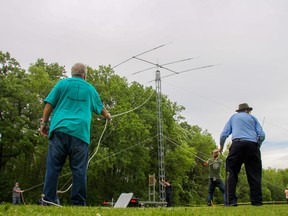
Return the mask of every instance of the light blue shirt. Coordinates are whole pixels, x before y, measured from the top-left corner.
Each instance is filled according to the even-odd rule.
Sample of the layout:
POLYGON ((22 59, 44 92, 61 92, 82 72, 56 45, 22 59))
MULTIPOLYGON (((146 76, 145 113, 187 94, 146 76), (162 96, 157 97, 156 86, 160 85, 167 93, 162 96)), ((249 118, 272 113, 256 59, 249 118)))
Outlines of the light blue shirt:
POLYGON ((57 130, 80 139, 88 144, 90 143, 90 127, 92 115, 92 112, 99 114, 101 113, 103 106, 98 93, 94 87, 83 79, 81 78, 72 77, 59 81, 49 94, 44 101, 51 104, 53 108, 52 118, 51 119, 48 137, 51 138, 53 130, 57 130))
POLYGON ((236 139, 240 139, 243 140, 257 143, 258 142, 262 143, 263 142, 265 138, 265 134, 262 127, 261 126, 256 118, 250 114, 249 114, 245 112, 240 112, 233 115, 226 124, 220 136, 220 146, 223 147, 225 142, 225 141, 230 134, 232 134, 232 140, 236 139))

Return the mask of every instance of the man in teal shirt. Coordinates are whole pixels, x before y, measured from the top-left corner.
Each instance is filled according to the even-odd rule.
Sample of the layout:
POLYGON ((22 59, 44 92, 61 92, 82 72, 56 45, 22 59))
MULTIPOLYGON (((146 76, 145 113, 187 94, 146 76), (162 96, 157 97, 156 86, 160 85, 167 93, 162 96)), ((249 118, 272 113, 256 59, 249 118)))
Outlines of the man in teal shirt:
POLYGON ((44 187, 44 200, 50 202, 56 203, 57 195, 57 184, 59 174, 65 163, 67 155, 69 158, 70 166, 73 176, 73 183, 71 195, 71 201, 72 205, 86 205, 86 194, 87 186, 86 186, 88 158, 88 147, 90 143, 90 128, 92 113, 100 114, 110 120, 111 116, 103 106, 97 91, 93 86, 86 81, 87 70, 84 64, 80 63, 76 63, 71 69, 72 78, 63 79, 58 82, 49 94, 44 101, 45 105, 40 131, 42 135, 49 137, 49 144, 46 165, 46 173, 44 187), (48 122, 51 112, 52 114, 50 125, 48 127, 48 122))

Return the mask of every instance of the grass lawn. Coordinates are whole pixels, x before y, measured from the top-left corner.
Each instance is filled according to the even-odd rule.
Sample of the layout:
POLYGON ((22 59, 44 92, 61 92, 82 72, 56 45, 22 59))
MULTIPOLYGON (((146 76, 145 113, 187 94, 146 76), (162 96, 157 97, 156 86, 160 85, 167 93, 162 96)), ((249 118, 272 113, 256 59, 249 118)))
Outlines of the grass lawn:
POLYGON ((288 215, 288 204, 276 205, 265 205, 261 207, 246 206, 230 207, 223 207, 219 206, 215 207, 185 207, 163 208, 126 208, 122 209, 94 207, 67 207, 41 206, 29 205, 13 206, 10 204, 4 204, 0 206, 0 215, 10 216, 18 216, 22 215, 27 216, 53 215, 66 216, 79 216, 83 215, 88 216, 115 216, 119 216, 123 215, 128 216, 155 216, 159 215, 163 216, 167 215, 175 216, 198 215, 204 216, 229 215, 242 216, 246 215, 257 216, 274 216, 288 215))

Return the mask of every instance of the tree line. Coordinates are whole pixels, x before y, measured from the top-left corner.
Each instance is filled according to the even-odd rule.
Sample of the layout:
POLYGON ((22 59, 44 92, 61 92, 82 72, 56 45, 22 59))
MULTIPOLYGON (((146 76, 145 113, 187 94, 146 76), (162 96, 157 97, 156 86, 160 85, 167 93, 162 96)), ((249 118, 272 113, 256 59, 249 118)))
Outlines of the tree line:
MULTIPOLYGON (((153 88, 144 86, 136 82, 129 83, 127 79, 114 73, 113 69, 109 66, 101 66, 97 69, 88 66, 88 74, 87 81, 97 89, 105 106, 112 115, 119 114, 138 106, 151 97, 142 107, 124 115, 115 118, 109 123, 104 135, 97 156, 91 160, 88 170, 88 205, 98 205, 104 201, 116 200, 122 192, 133 192, 134 196, 143 200, 148 200, 148 174, 157 174, 157 127, 156 104, 156 93, 153 88)), ((27 190, 22 194, 26 203, 35 204, 42 194, 48 139, 39 135, 39 123, 44 105, 43 101, 55 84, 61 79, 67 78, 65 67, 55 63, 48 63, 43 59, 38 59, 26 70, 22 68, 18 61, 7 52, 0 51, 0 132, 2 136, 0 143, 0 202, 11 202, 13 184, 19 181, 21 189, 27 190)), ((173 203, 177 206, 206 204, 208 185, 208 169, 204 167, 200 158, 208 159, 213 149, 217 148, 216 142, 208 131, 196 125, 190 125, 180 113, 186 108, 172 101, 165 95, 162 95, 163 128, 165 140, 165 161, 166 179, 172 182, 173 188, 173 203)), ((276 201, 285 200, 284 190, 288 182, 288 170, 265 169, 263 173, 263 189, 264 201, 276 201)), ((91 127, 91 140, 90 149, 91 155, 98 144, 99 138, 105 126, 105 120, 98 116, 93 116, 91 127)), ((240 172, 238 188, 239 202, 249 201, 249 189, 245 174, 240 172)), ((65 190, 72 182, 68 164, 66 164, 59 178, 58 190, 65 190)), ((59 195, 62 203, 69 202, 69 192, 59 195)), ((216 191, 214 200, 219 204, 223 201, 220 191, 216 191)))

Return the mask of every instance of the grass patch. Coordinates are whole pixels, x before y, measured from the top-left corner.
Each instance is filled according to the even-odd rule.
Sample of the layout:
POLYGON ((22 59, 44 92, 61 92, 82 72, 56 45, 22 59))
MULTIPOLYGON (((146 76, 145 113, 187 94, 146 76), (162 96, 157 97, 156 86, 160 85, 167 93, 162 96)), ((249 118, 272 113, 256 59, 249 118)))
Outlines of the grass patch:
POLYGON ((47 215, 56 216, 79 216, 83 215, 88 216, 123 216, 165 216, 184 216, 188 215, 211 216, 211 215, 215 216, 219 215, 244 216, 248 215, 259 216, 270 216, 287 215, 288 209, 288 205, 265 205, 261 207, 246 206, 230 207, 186 207, 164 208, 128 208, 122 209, 94 207, 62 207, 62 208, 51 206, 43 206, 29 205, 13 206, 10 204, 4 204, 0 206, 0 215, 10 216, 42 216, 47 215))

